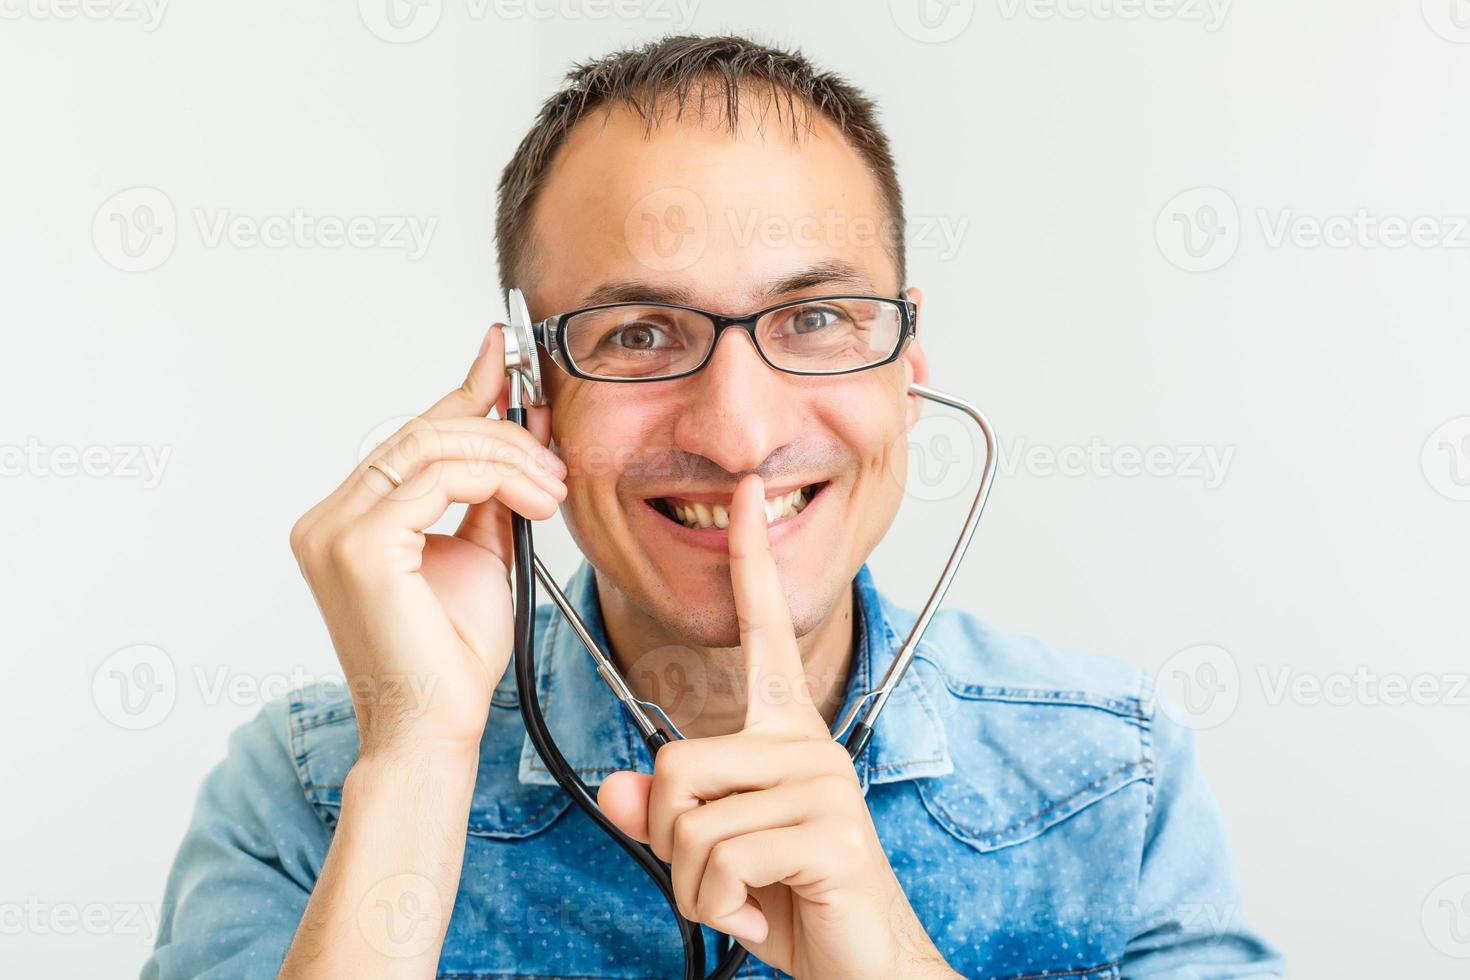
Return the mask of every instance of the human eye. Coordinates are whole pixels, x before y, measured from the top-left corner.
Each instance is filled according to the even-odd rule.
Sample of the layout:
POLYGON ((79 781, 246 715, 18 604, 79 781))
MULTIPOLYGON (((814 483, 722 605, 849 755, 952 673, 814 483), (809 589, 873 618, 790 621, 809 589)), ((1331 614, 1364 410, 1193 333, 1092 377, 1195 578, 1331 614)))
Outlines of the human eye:
POLYGON ((602 341, 602 346, 610 346, 617 352, 633 352, 666 350, 678 346, 678 338, 663 326, 644 320, 640 320, 622 325, 608 332, 602 341))
POLYGON ((763 339, 773 344, 792 350, 819 351, 834 345, 845 346, 861 331, 862 318, 850 304, 839 302, 823 302, 796 305, 779 310, 768 325, 763 339))
POLYGON ((808 335, 852 325, 852 321, 845 310, 835 306, 823 305, 807 305, 789 309, 785 318, 789 332, 796 335, 808 335))

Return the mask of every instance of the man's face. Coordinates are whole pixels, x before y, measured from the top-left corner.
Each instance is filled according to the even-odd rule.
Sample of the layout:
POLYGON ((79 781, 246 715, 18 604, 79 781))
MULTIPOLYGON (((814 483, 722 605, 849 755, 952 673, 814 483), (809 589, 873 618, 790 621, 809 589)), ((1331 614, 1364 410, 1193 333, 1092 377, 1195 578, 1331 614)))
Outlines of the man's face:
MULTIPOLYGON (((918 411, 908 383, 927 380, 926 364, 916 343, 895 363, 843 376, 801 378, 768 367, 743 331, 726 331, 703 371, 683 379, 627 384, 579 380, 546 361, 554 440, 570 470, 563 513, 575 541, 619 601, 686 644, 729 647, 740 643, 729 576, 726 530, 689 526, 676 516, 681 508, 717 518, 743 472, 761 474, 774 515, 769 535, 798 636, 823 622, 894 518, 906 469, 906 432, 918 411)), ((756 130, 757 109, 744 110, 738 135, 717 120, 699 121, 692 105, 681 122, 667 116, 648 138, 641 117, 619 106, 605 123, 600 111, 579 122, 560 151, 534 214, 535 261, 524 290, 534 319, 606 301, 673 301, 725 314, 744 314, 790 300, 838 293, 897 296, 896 269, 885 238, 886 216, 878 185, 836 129, 813 113, 815 131, 799 145, 792 141, 786 117, 756 130)))

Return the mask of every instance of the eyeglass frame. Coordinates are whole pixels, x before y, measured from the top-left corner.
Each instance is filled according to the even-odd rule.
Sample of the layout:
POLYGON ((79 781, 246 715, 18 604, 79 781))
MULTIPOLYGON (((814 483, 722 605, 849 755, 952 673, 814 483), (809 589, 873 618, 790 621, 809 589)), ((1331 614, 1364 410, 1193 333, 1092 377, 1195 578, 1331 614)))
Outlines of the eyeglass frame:
POLYGON ((808 297, 786 301, 745 315, 729 316, 696 307, 673 303, 632 301, 592 305, 553 315, 531 325, 532 335, 537 343, 544 347, 555 364, 571 376, 582 380, 611 383, 643 383, 678 380, 701 372, 712 359, 724 332, 729 329, 740 328, 749 335, 752 346, 765 364, 778 372, 805 377, 837 377, 883 366, 899 359, 917 333, 917 304, 905 297, 842 293, 808 297), (677 374, 643 377, 614 378, 588 374, 575 365, 566 350, 565 335, 567 321, 580 314, 627 307, 648 307, 677 310, 703 315, 714 323, 715 330, 708 350, 697 366, 677 374), (756 324, 762 317, 785 308, 797 307, 807 304, 842 299, 857 299, 883 302, 898 307, 902 317, 900 333, 893 351, 883 359, 840 371, 802 371, 785 368, 773 363, 761 346, 756 334, 756 324))

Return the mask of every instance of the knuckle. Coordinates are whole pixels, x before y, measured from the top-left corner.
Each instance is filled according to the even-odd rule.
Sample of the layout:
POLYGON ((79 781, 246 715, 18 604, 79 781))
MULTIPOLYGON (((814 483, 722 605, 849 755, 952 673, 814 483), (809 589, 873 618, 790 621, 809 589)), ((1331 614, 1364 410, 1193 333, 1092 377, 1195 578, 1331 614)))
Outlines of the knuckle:
POLYGON ((823 769, 835 776, 840 775, 846 783, 846 776, 856 775, 847 747, 824 733, 823 737, 814 743, 814 752, 823 769))
POLYGON ((860 864, 869 850, 867 837, 862 826, 855 821, 845 820, 832 820, 824 822, 820 829, 821 849, 833 866, 847 868, 860 864))
POLYGON ((739 864, 739 852, 730 839, 716 843, 710 850, 707 865, 707 876, 713 875, 718 878, 732 878, 738 876, 739 864))
POLYGON ((848 778, 845 774, 829 773, 824 773, 815 777, 812 781, 812 788, 823 800, 847 802, 851 796, 851 788, 855 780, 848 778))
POLYGON ((406 421, 400 430, 400 441, 431 431, 436 431, 433 421, 423 416, 414 416, 406 421))
POLYGON ((310 537, 310 530, 311 524, 304 515, 295 522, 290 530, 288 542, 291 552, 299 561, 305 555, 310 537))
POLYGON ((857 855, 866 851, 867 840, 863 828, 855 822, 842 822, 835 828, 832 839, 839 852, 849 855, 857 855))
POLYGON ((405 424, 401 436, 393 445, 393 454, 397 460, 406 464, 412 461, 431 458, 441 455, 442 435, 436 423, 432 420, 421 417, 416 417, 405 424))
POLYGON ((691 761, 690 754, 691 744, 686 740, 674 740, 659 748, 654 768, 655 781, 675 785, 683 783, 691 761))
POLYGON ((298 522, 297 526, 292 528, 291 543, 292 552, 303 572, 309 574, 325 561, 329 560, 327 553, 327 533, 317 523, 305 524, 298 522))
MULTIPOLYGON (((498 442, 492 434, 478 430, 478 426, 468 431, 456 433, 453 440, 456 447, 465 459, 482 459, 488 457, 494 452, 494 448, 498 442)), ((476 423, 482 420, 476 419, 476 423)))
POLYGON ((673 851, 675 855, 698 853, 706 849, 709 842, 705 822, 700 816, 704 808, 697 807, 681 814, 674 820, 672 830, 673 851))
POLYGON ((337 534, 325 549, 331 563, 340 570, 349 570, 360 565, 367 549, 366 535, 361 529, 348 529, 337 534))

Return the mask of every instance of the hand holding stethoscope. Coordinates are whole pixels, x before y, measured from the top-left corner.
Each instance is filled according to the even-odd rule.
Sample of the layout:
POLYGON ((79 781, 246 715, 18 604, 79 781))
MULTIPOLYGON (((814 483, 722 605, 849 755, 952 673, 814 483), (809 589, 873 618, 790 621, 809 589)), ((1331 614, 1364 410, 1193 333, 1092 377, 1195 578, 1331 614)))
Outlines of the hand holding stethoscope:
POLYGON ((530 431, 510 420, 502 331, 497 325, 490 329, 464 381, 383 441, 291 529, 291 547, 322 614, 347 682, 359 733, 357 757, 345 780, 333 841, 282 967, 281 976, 434 975, 464 863, 467 822, 492 695, 512 656, 511 513, 534 519, 550 518, 566 495, 564 466, 544 447, 550 432, 546 409, 530 413, 530 431), (419 910, 413 930, 392 929, 393 919, 357 913, 378 903, 408 907, 419 910), (453 502, 468 506, 454 534, 427 534, 453 502), (486 417, 498 403, 501 418, 486 417))

